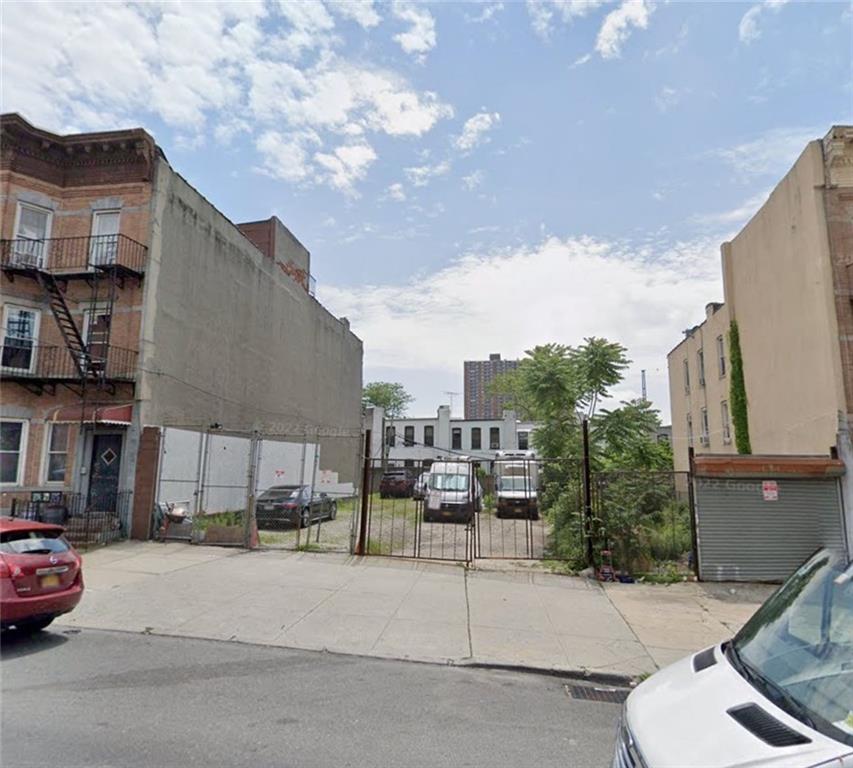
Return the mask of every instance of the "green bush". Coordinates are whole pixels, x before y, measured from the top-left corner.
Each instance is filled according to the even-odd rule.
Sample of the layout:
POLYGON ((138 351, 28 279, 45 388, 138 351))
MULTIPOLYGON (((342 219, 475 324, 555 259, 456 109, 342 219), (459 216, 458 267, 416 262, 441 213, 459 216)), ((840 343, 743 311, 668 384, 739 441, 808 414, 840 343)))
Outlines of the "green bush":
POLYGON ((195 516, 193 519, 193 529, 202 531, 211 526, 241 526, 243 523, 243 510, 230 510, 225 512, 195 516))

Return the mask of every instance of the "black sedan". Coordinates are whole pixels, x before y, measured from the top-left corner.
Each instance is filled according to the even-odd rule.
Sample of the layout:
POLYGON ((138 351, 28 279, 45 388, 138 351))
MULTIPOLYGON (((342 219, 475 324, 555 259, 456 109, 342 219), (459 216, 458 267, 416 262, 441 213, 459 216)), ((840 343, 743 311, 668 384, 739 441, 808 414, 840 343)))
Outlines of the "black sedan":
POLYGON ((324 519, 334 520, 337 513, 336 501, 324 493, 314 493, 312 497, 310 485, 291 485, 287 486, 272 486, 261 494, 256 501, 256 519, 259 530, 274 530, 292 526, 307 527, 313 522, 324 519))

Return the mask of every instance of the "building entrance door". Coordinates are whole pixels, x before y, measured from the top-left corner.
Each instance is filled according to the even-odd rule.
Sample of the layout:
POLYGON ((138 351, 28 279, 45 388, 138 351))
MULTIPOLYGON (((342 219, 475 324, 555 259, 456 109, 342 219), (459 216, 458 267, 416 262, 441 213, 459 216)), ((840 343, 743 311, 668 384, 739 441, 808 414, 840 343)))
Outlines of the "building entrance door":
POLYGON ((111 434, 96 434, 93 438, 88 503, 89 508, 96 511, 115 511, 118 492, 123 436, 120 432, 111 434))

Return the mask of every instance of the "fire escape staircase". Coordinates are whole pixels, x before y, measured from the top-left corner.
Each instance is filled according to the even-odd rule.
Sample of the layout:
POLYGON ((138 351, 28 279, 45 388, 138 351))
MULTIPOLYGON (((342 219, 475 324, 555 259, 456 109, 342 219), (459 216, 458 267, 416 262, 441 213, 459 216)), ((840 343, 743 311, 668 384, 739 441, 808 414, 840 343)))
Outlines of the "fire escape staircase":
MULTIPOLYGON (((106 376, 106 354, 109 343, 109 323, 105 329, 98 332, 98 338, 94 338, 94 334, 90 332, 91 343, 87 346, 66 302, 63 292, 54 276, 50 273, 43 270, 36 270, 36 278, 43 291, 72 360, 82 382, 93 382, 101 384, 106 376), (95 348, 102 350, 101 356, 92 354, 95 348)), ((111 290, 108 314, 112 315, 113 292, 111 290)))

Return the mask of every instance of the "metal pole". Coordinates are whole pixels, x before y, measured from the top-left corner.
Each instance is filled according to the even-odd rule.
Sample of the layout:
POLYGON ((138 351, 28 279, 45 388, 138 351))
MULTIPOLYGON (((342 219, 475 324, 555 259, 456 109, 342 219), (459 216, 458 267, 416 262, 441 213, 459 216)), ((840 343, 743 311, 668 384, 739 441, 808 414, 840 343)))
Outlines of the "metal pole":
POLYGON ((588 419, 584 418, 582 424, 583 448, 584 505, 585 533, 586 543, 586 561, 588 566, 594 567, 594 560, 592 536, 593 519, 592 510, 591 477, 588 419))
MULTIPOLYGON (((317 470, 319 462, 319 431, 315 431, 315 440, 313 448, 313 463, 312 476, 309 493, 308 529, 306 531, 306 545, 310 544, 310 529, 315 486, 317 470)), ((318 535, 317 539, 319 542, 319 518, 318 521, 318 535)))
POLYGON ((688 464, 689 468, 688 481, 688 497, 691 532, 691 544, 693 556, 693 568, 697 581, 700 577, 697 522, 696 511, 694 483, 695 479, 694 454, 694 449, 692 446, 688 448, 688 464))
MULTIPOLYGON (((304 474, 306 457, 307 439, 307 429, 305 429, 303 436, 301 458, 299 479, 298 484, 301 488, 304 483, 304 474)), ((301 510, 296 525, 296 548, 299 549, 301 542, 301 510)))
POLYGON ((371 473, 371 441, 372 431, 368 428, 365 432, 364 453, 361 494, 361 505, 359 525, 359 534, 355 553, 359 556, 366 555, 367 539, 368 505, 369 501, 371 473))
POLYGON ((258 432, 254 431, 250 439, 247 474, 247 486, 246 505, 243 522, 243 546, 248 549, 251 545, 252 522, 255 515, 255 488, 257 463, 259 458, 260 450, 260 442, 258 436, 258 432))

